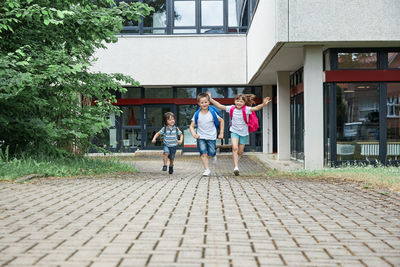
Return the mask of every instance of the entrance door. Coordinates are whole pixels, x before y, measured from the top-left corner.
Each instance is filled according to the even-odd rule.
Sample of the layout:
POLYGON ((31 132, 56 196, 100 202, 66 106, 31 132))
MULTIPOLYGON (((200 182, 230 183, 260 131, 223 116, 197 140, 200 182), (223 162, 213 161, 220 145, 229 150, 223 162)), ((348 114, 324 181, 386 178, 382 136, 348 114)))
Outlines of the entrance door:
POLYGON ((143 126, 144 141, 143 146, 147 149, 158 149, 162 148, 162 141, 158 138, 155 144, 151 143, 154 136, 164 125, 163 121, 163 117, 164 113, 169 112, 174 112, 176 120, 176 106, 167 104, 159 104, 157 105, 144 105, 144 128, 143 126))

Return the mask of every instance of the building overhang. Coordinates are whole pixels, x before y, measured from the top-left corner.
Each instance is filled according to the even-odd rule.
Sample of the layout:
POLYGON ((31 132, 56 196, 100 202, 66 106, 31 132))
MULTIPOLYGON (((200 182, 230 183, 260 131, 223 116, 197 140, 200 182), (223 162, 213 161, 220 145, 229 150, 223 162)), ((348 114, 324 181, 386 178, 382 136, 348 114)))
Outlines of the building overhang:
POLYGON ((277 77, 276 73, 279 71, 287 71, 294 72, 303 66, 304 59, 304 55, 303 51, 305 46, 323 46, 324 50, 331 48, 365 48, 400 47, 400 41, 350 41, 346 42, 288 42, 286 43, 282 42, 275 45, 263 62, 256 73, 251 77, 249 77, 249 84, 254 85, 277 84, 277 77))

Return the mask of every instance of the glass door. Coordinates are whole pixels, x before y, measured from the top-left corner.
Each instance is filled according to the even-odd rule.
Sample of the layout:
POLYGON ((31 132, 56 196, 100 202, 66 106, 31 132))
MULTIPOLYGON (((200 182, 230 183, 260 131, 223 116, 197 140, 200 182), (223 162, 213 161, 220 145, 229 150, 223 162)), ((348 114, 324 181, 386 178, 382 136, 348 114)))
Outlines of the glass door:
POLYGON ((155 144, 151 143, 154 136, 164 125, 163 121, 163 117, 164 113, 169 112, 173 112, 175 115, 175 120, 177 121, 176 109, 176 105, 164 104, 157 105, 144 105, 144 114, 143 135, 144 139, 143 146, 147 149, 158 149, 162 148, 162 141, 158 138, 155 144))

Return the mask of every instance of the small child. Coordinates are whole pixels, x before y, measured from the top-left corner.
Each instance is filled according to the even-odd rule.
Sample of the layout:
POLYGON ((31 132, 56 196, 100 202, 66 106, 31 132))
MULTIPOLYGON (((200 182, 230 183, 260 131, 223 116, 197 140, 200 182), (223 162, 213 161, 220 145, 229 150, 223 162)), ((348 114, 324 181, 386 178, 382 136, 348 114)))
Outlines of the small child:
POLYGON ((162 171, 167 171, 167 167, 168 159, 170 160, 169 169, 169 174, 173 174, 173 165, 176 152, 177 146, 182 144, 183 140, 183 135, 179 128, 175 126, 175 115, 171 112, 166 112, 163 117, 164 127, 158 132, 154 136, 151 143, 155 143, 157 138, 160 136, 162 137, 164 146, 163 148, 164 152, 163 157, 163 161, 164 165, 163 166, 162 171), (179 135, 179 141, 177 136, 179 135))
POLYGON ((190 129, 192 136, 196 139, 204 169, 203 176, 210 176, 211 172, 208 165, 208 157, 216 157, 216 145, 217 133, 218 135, 218 139, 223 139, 224 125, 224 121, 218 114, 215 108, 209 110, 210 100, 210 96, 206 93, 200 93, 197 98, 198 105, 200 106, 200 111, 196 112, 193 117, 190 125, 190 129), (218 120, 219 124, 219 135, 217 132, 217 124, 215 120, 218 120), (197 134, 194 129, 197 123, 197 134))
POLYGON ((237 177, 239 174, 239 168, 238 166, 239 158, 244 152, 245 145, 248 141, 249 132, 248 130, 248 126, 244 120, 242 108, 245 108, 245 112, 247 116, 247 122, 249 119, 249 115, 254 111, 260 110, 265 106, 271 101, 270 97, 266 97, 261 104, 251 108, 251 105, 255 104, 254 99, 256 95, 250 94, 239 94, 235 96, 234 105, 229 106, 225 106, 221 104, 215 100, 211 98, 211 92, 206 92, 210 97, 210 102, 214 105, 219 109, 223 110, 229 113, 232 107, 235 107, 233 111, 230 130, 231 134, 232 150, 232 157, 234 165, 234 173, 237 177))

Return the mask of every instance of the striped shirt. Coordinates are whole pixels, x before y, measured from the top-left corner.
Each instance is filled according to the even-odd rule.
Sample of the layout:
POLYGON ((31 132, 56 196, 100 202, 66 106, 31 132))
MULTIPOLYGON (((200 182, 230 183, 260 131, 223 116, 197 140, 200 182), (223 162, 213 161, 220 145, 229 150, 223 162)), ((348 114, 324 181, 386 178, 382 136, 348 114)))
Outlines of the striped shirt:
POLYGON ((171 130, 168 125, 167 127, 163 127, 159 132, 161 135, 162 136, 164 145, 168 146, 166 147, 171 147, 179 145, 178 144, 178 135, 181 135, 182 133, 179 128, 178 129, 175 125, 171 130), (163 131, 166 130, 166 133, 163 131))

